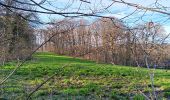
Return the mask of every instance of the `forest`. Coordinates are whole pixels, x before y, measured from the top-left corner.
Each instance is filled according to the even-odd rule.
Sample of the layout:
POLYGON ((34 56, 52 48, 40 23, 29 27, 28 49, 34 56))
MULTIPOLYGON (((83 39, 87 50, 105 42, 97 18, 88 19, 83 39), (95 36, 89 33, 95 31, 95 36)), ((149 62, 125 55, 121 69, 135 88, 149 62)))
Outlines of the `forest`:
POLYGON ((152 0, 144 2, 144 0, 96 0, 92 1, 88 0, 0 0, 0 100, 170 100, 170 32, 170 24, 169 20, 170 12, 169 2, 165 0, 152 0))

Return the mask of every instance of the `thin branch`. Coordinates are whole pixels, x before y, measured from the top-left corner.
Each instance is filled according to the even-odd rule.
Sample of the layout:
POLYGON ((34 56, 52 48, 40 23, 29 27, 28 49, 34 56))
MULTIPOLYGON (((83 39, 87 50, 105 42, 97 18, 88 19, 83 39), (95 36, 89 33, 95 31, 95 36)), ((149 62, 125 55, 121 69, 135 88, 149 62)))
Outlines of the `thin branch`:
MULTIPOLYGON (((32 95, 37 91, 45 84, 59 73, 55 73, 52 75, 44 81, 33 90, 28 96, 26 100, 30 100, 32 95)), ((67 63, 69 64, 66 64, 60 67, 63 68, 69 65, 71 63, 67 63)))
MULTIPOLYGON (((0 83, 0 85, 2 85, 14 74, 17 70, 18 69, 32 56, 36 51, 48 42, 55 36, 58 34, 57 32, 56 34, 54 34, 48 39, 38 47, 28 56, 27 57, 27 58, 23 60, 20 64, 19 63, 11 73, 10 71, 10 74, 3 79, 0 83)), ((74 28, 70 30, 68 30, 61 32, 60 33, 66 33, 74 29, 74 28)))

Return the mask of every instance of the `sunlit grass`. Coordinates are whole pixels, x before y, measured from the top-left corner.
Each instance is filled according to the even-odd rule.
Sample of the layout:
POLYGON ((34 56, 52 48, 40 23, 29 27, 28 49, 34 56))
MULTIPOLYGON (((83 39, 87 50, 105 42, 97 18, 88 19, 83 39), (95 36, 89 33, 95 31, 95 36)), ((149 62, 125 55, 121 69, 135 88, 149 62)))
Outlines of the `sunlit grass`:
MULTIPOLYGON (((101 98, 108 99, 126 99, 135 95, 135 98, 139 98, 142 94, 139 94, 139 90, 145 93, 151 90, 150 85, 148 70, 144 68, 126 66, 122 66, 107 64, 98 64, 92 61, 85 60, 77 58, 74 58, 66 56, 57 55, 53 53, 36 53, 31 61, 28 61, 1 87, 0 93, 0 97, 9 99, 14 98, 22 99, 26 97, 35 87, 41 83, 50 76, 57 72, 57 75, 51 80, 41 87, 41 89, 36 92, 33 96, 34 99, 38 99, 47 98, 45 99, 54 98, 59 98, 63 99, 70 98, 78 98, 86 100, 87 98, 92 99, 92 98, 101 99, 101 98), (63 68, 63 64, 69 64, 63 68), (7 96, 11 95, 12 97, 7 96)), ((156 89, 160 91, 165 91, 165 95, 163 96, 167 96, 170 92, 170 71, 164 70, 155 70, 155 77, 154 81, 156 89)), ((10 62, 1 67, 0 74, 0 81, 5 76, 11 72, 15 67, 16 62, 10 62)))

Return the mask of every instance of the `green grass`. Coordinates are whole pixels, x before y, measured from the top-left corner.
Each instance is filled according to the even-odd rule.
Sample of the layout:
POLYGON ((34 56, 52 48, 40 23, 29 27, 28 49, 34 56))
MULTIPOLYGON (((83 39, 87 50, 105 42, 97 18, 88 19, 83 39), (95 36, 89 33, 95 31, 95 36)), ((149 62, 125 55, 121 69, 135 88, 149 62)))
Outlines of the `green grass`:
MULTIPOLYGON (((12 100, 16 99, 17 100, 21 100, 25 99, 30 92, 38 85, 46 79, 55 73, 58 73, 54 78, 49 81, 44 85, 32 96, 33 100, 53 99, 58 100, 67 99, 72 100, 72 99, 76 100, 107 99, 126 100, 132 98, 135 100, 143 100, 144 97, 139 93, 139 90, 147 94, 148 94, 151 89, 150 83, 149 79, 148 70, 144 68, 133 67, 127 66, 122 66, 107 64, 98 64, 92 61, 85 60, 77 58, 73 58, 71 57, 58 55, 51 53, 36 53, 33 60, 27 62, 19 69, 17 71, 0 89, 0 98, 6 98, 12 100), (69 64, 68 66, 62 67, 65 64, 69 64)), ((155 73, 154 81, 156 90, 161 92, 159 96, 161 98, 165 97, 169 97, 170 89, 170 70, 150 70, 155 73)), ((0 80, 1 80, 12 71, 15 67, 16 62, 10 62, 0 68, 0 80)))

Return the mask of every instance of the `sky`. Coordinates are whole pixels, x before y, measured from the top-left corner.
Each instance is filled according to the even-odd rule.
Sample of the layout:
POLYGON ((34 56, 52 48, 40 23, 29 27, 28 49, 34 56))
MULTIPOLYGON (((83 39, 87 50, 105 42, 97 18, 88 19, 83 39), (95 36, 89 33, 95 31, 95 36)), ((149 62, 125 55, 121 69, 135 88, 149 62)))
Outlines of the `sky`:
MULTIPOLYGON (((121 19, 128 25, 130 26, 134 26, 140 24, 140 23, 144 23, 152 21, 156 23, 160 23, 169 34, 170 32, 170 22, 169 18, 170 18, 168 15, 164 15, 159 13, 155 13, 148 11, 147 12, 143 10, 137 10, 133 7, 130 7, 126 5, 118 3, 114 3, 113 5, 109 7, 108 6, 112 4, 114 2, 111 0, 83 0, 89 2, 91 3, 88 3, 82 2, 79 0, 48 0, 49 2, 44 4, 43 6, 49 9, 56 10, 54 11, 61 12, 74 12, 91 13, 97 13, 97 15, 116 17, 116 18, 121 19), (129 16, 124 19, 121 18, 123 18, 131 13, 134 12, 133 14, 129 16), (109 8, 105 9, 103 9, 107 7, 109 8)), ((155 6, 154 2, 157 0, 123 0, 130 3, 133 3, 147 7, 154 7, 156 6, 161 8, 161 10, 164 10, 162 6, 166 6, 166 7, 170 6, 170 1, 166 0, 158 0, 158 2, 155 6)), ((45 22, 47 22, 51 20, 55 20, 62 19, 63 17, 59 15, 55 15, 39 14, 40 19, 45 22)), ((96 19, 93 17, 86 17, 86 19, 91 20, 96 19)), ((170 11, 170 9, 169 8, 165 8, 166 13, 167 12, 170 11)), ((36 2, 40 2, 42 0, 35 0, 36 2)), ((44 11, 42 10, 44 9, 39 8, 36 9, 44 11)))

